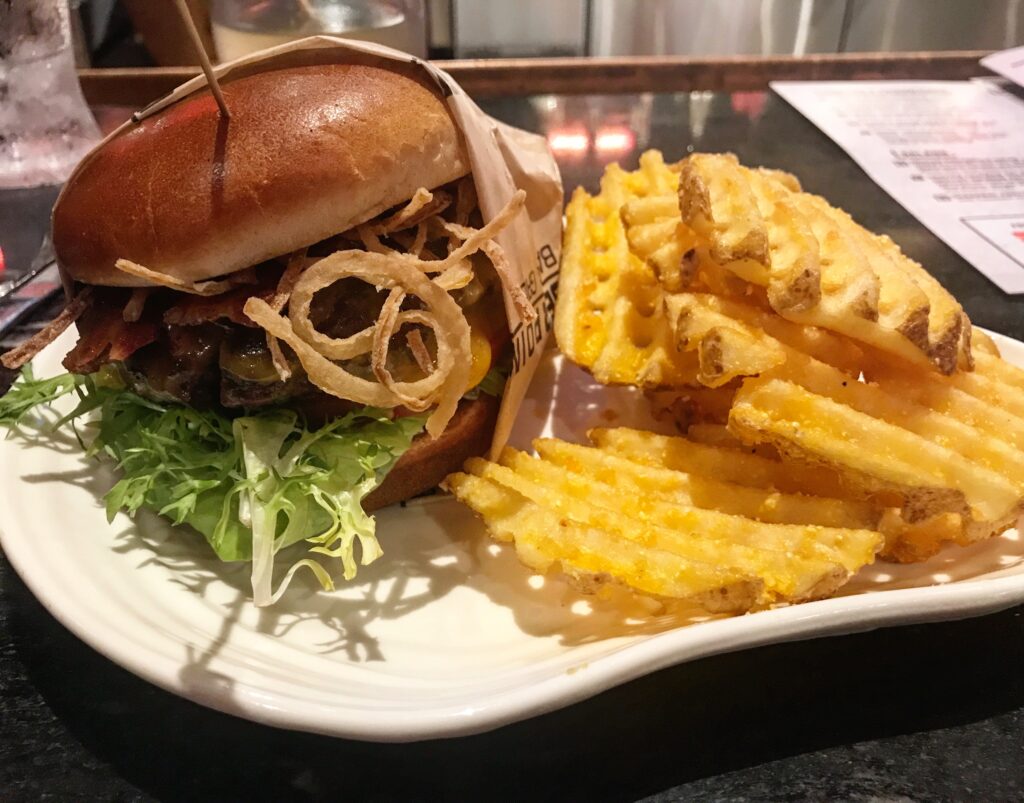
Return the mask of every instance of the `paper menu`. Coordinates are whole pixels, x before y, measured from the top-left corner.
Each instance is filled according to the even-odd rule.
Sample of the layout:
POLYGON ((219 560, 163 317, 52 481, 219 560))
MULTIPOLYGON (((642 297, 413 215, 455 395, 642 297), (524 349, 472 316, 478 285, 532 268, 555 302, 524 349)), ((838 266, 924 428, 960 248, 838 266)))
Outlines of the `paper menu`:
POLYGON ((981 59, 980 63, 986 68, 1007 78, 1020 86, 1024 86, 1024 46, 994 53, 981 59))
POLYGON ((845 150, 869 176, 935 234, 1007 293, 1024 293, 1024 101, 990 81, 855 81, 847 82, 773 82, 770 86, 845 150))

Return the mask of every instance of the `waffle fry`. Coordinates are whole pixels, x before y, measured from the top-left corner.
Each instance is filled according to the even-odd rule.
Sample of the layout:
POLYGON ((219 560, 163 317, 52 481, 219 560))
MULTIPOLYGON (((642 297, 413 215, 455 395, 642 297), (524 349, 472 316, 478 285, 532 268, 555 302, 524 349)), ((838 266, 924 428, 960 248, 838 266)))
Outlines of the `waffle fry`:
POLYGON ((696 246, 696 237, 694 232, 681 221, 676 193, 670 195, 648 196, 629 200, 622 207, 621 216, 630 252, 645 261, 654 271, 661 285, 670 292, 677 292, 692 284, 693 276, 687 273, 697 265, 687 256, 696 246))
MULTIPOLYGON (((744 438, 748 444, 782 450, 788 458, 832 467, 843 475, 848 492, 878 499, 902 509, 898 522, 889 527, 883 556, 905 561, 930 556, 947 540, 964 544, 998 533, 1013 525, 1018 510, 1024 508, 1024 452, 1020 447, 1021 424, 1019 390, 1024 389, 1024 371, 981 351, 976 357, 976 370, 945 378, 929 371, 922 379, 912 367, 874 356, 868 374, 878 382, 858 382, 849 362, 843 371, 812 356, 805 344, 776 327, 790 342, 775 341, 783 356, 776 366, 750 373, 791 383, 807 393, 801 397, 795 387, 776 394, 755 391, 759 382, 747 381, 729 398, 731 432, 744 438), (980 509, 956 486, 974 478, 980 491, 1000 494, 997 506, 980 509), (903 449, 904 472, 899 480, 893 450, 903 449), (823 443, 811 445, 815 425, 823 426, 823 443), (936 480, 936 471, 955 478, 936 480), (825 402, 834 402, 840 409, 830 408, 825 402), (882 466, 892 473, 883 477, 882 466)), ((740 302, 697 294, 676 294, 666 301, 682 348, 706 331, 740 327, 753 339, 770 337, 754 323, 767 323, 772 314, 740 302)), ((680 425, 693 431, 699 416, 676 416, 680 425)), ((757 369, 757 355, 740 355, 735 360, 757 369)), ((819 356, 835 359, 833 349, 818 349, 819 356)), ((721 420, 721 404, 715 419, 705 416, 703 421, 721 420)))
POLYGON ((1020 455, 991 440, 978 440, 978 433, 953 419, 901 406, 898 399, 877 388, 851 383, 835 396, 872 410, 879 418, 781 379, 748 381, 738 393, 730 415, 730 429, 746 441, 770 443, 788 457, 809 465, 823 465, 839 471, 846 486, 902 508, 905 520, 912 523, 943 513, 961 514, 967 542, 997 534, 1013 526, 1023 506, 1020 455))
MULTIPOLYGON (((917 263, 905 256, 889 237, 868 233, 845 213, 816 196, 802 192, 795 178, 781 171, 745 168, 730 154, 693 154, 681 163, 678 196, 679 217, 673 218, 673 200, 667 195, 624 204, 622 211, 631 252, 648 263, 669 292, 701 288, 700 277, 713 292, 740 295, 746 291, 720 276, 723 268, 752 286, 765 288, 772 308, 795 321, 837 330, 910 361, 930 363, 946 374, 971 365, 969 330, 959 303, 917 263)), ((664 165, 661 186, 670 185, 675 174, 664 165)))
MULTIPOLYGON (((582 528, 645 555, 649 549, 695 566, 718 565, 732 572, 728 595, 723 578, 704 576, 704 592, 728 597, 731 611, 826 596, 875 555, 902 562, 925 560, 949 542, 964 545, 1008 530, 1024 510, 1024 371, 1004 362, 991 338, 973 328, 955 299, 887 237, 869 232, 784 172, 743 167, 732 155, 695 154, 672 166, 652 151, 633 173, 610 167, 597 197, 578 192, 570 208, 563 290, 556 316, 562 350, 602 381, 640 385, 659 418, 673 419, 685 438, 621 428, 591 430, 592 447, 545 439, 534 442, 538 457, 507 450, 498 463, 472 462, 467 477, 529 505, 533 531, 504 533, 528 544, 544 537, 549 559, 579 561, 577 540, 562 546, 557 527, 582 528), (626 323, 634 312, 644 319, 645 339, 626 323)), ((604 567, 614 579, 649 593, 671 595, 663 578, 652 582, 644 557, 635 573, 621 553, 604 567)), ((461 496, 494 527, 490 514, 469 494, 461 496)))
MULTIPOLYGON (((883 539, 873 528, 881 513, 869 505, 841 500, 782 494, 771 489, 739 485, 628 459, 601 449, 542 438, 534 443, 538 458, 508 448, 498 464, 475 458, 467 464, 468 475, 456 475, 448 481, 457 496, 482 515, 496 537, 516 540, 518 550, 543 538, 548 557, 555 555, 571 576, 580 570, 579 532, 600 533, 616 545, 614 552, 602 552, 603 568, 613 579, 647 593, 676 597, 668 583, 652 578, 649 556, 673 556, 692 577, 695 567, 702 568, 707 589, 684 588, 687 598, 721 607, 723 598, 732 611, 828 596, 840 587, 854 571, 872 560, 883 539), (493 503, 496 486, 531 512, 531 526, 510 528, 493 503), (707 567, 718 567, 734 588, 729 593, 721 575, 706 575, 707 567), (631 560, 609 559, 609 555, 621 556, 624 544, 631 560)), ((539 561, 525 561, 536 569, 539 561)))
POLYGON ((839 367, 856 377, 863 359, 861 350, 849 342, 823 330, 794 324, 772 313, 745 302, 706 294, 682 293, 666 296, 666 311, 675 333, 676 347, 683 352, 695 351, 698 356, 698 381, 710 387, 717 387, 737 377, 756 376, 769 371, 785 362, 787 353, 793 352, 812 356, 839 367))
POLYGON ((999 349, 990 336, 976 328, 972 328, 971 334, 972 351, 975 353, 980 352, 995 357, 1001 357, 999 349))
POLYGON ((643 593, 691 601, 715 612, 737 612, 750 609, 761 596, 763 586, 757 579, 741 572, 702 562, 691 561, 661 549, 638 546, 635 542, 618 538, 604 529, 584 526, 534 502, 500 483, 470 474, 456 473, 446 480, 454 496, 481 515, 495 539, 513 542, 520 561, 535 572, 546 573, 557 568, 583 590, 594 592, 613 579, 628 578, 627 584, 643 593))
MULTIPOLYGON (((809 489, 808 467, 824 465, 841 477, 830 494, 870 498, 901 511, 887 528, 883 557, 904 561, 926 559, 949 541, 965 544, 1001 533, 1013 526, 1024 507, 1024 406, 1020 392, 1024 385, 1024 371, 981 351, 976 356, 976 370, 945 377, 876 355, 865 363, 870 382, 865 382, 790 345, 775 340, 784 355, 783 361, 760 373, 760 378, 705 391, 712 404, 685 402, 687 395, 699 396, 701 391, 682 390, 655 394, 656 406, 671 413, 682 430, 699 422, 722 422, 723 408, 729 404, 729 430, 754 448, 772 447, 786 456, 793 489, 809 489)), ((701 336, 705 331, 746 328, 751 339, 768 337, 751 323, 765 315, 763 310, 731 300, 692 294, 671 296, 666 303, 670 314, 685 301, 689 304, 679 337, 682 343, 701 336)), ((635 459, 642 449, 637 436, 625 447, 635 459)), ((740 474, 758 477, 756 464, 738 465, 740 474)), ((748 369, 756 367, 755 357, 745 357, 748 369)), ((657 436, 647 436, 648 443, 659 443, 657 436)))
POLYGON ((696 443, 721 448, 727 448, 757 455, 776 462, 780 460, 779 452, 768 444, 757 444, 753 445, 746 443, 741 440, 723 424, 707 422, 698 422, 689 425, 685 432, 685 438, 696 443))
POLYGON ((698 234, 697 258, 724 267, 751 284, 766 287, 770 306, 787 319, 836 331, 922 366, 930 365, 947 374, 971 364, 969 337, 965 335, 966 320, 958 303, 922 267, 905 256, 889 238, 868 233, 845 213, 818 197, 794 189, 794 183, 776 171, 752 170, 741 166, 732 155, 693 154, 683 161, 679 189, 681 219, 698 234))
POLYGON ((675 348, 670 327, 663 313, 663 291, 651 266, 630 253, 620 212, 624 204, 633 199, 670 194, 675 177, 656 152, 646 153, 639 171, 627 173, 614 164, 607 169, 597 197, 577 188, 566 210, 566 228, 558 300, 555 317, 555 334, 560 349, 572 360, 589 371, 602 383, 635 385, 646 388, 673 387, 697 384, 697 356, 680 354, 675 348))
MULTIPOLYGON (((772 312, 745 301, 703 293, 683 293, 666 296, 666 312, 676 334, 676 346, 685 352, 699 345, 703 330, 713 328, 735 328, 746 332, 766 348, 769 340, 783 351, 785 347, 837 367, 852 375, 858 375, 865 360, 864 352, 855 343, 822 329, 792 323, 772 312)), ((756 375, 759 371, 750 370, 743 375, 756 375)))
POLYGON ((724 267, 750 283, 768 288, 769 299, 775 309, 804 309, 817 303, 820 297, 820 262, 815 237, 800 215, 793 212, 789 191, 774 173, 759 174, 742 168, 732 154, 694 154, 683 161, 679 186, 679 204, 683 222, 693 229, 706 248, 698 251, 704 258, 724 267))
POLYGON ((816 469, 790 465, 755 454, 747 452, 737 454, 735 450, 718 448, 695 443, 687 439, 626 428, 596 428, 590 431, 589 436, 596 446, 607 451, 619 454, 634 461, 721 480, 744 486, 775 489, 787 493, 801 493, 834 498, 844 498, 848 495, 837 472, 827 469, 816 469))
MULTIPOLYGON (((813 524, 833 528, 874 529, 880 521, 880 509, 864 502, 778 492, 772 488, 747 486, 649 464, 635 462, 611 452, 552 439, 538 439, 532 444, 542 459, 561 468, 636 494, 632 499, 657 499, 674 504, 704 508, 769 523, 788 524, 813 524)), ((513 467, 536 464, 526 462, 522 453, 513 453, 512 461, 501 461, 513 467)), ((557 474, 537 472, 538 480, 554 482, 557 474)), ((710 446, 718 451, 736 449, 735 445, 724 446, 710 446)))

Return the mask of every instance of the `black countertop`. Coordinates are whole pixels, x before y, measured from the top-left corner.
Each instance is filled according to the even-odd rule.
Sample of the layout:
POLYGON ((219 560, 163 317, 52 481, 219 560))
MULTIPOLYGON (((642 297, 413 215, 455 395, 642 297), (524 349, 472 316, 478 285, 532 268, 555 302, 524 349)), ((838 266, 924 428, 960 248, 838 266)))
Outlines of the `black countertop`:
MULTIPOLYGON (((36 601, 4 559, 0 563, 0 800, 298 800, 347 799, 712 800, 1024 800, 1024 607, 959 622, 897 628, 755 649, 666 669, 560 711, 479 736, 406 745, 368 744, 276 730, 220 714, 161 691, 114 665, 71 635, 36 601)), ((756 93, 517 99, 487 103, 491 114, 525 128, 585 135, 624 150, 614 156, 628 168, 645 147, 658 147, 672 160, 691 150, 734 150, 743 162, 769 165, 796 172, 808 190, 822 193, 874 230, 887 232, 958 296, 975 323, 1024 340, 1024 298, 1005 295, 937 239, 870 181, 844 153, 777 97, 756 93)), ((581 183, 592 189, 616 148, 589 147, 560 154, 567 189, 581 183)))

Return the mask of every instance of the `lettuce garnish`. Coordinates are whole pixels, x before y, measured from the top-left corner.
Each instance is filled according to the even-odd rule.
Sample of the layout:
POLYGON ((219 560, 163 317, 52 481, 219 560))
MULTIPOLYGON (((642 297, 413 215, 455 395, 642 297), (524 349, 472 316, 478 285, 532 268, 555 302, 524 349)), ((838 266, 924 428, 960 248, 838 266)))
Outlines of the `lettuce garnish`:
POLYGON ((281 409, 262 411, 231 418, 214 411, 199 411, 181 404, 154 402, 125 389, 114 372, 103 371, 89 376, 66 374, 49 379, 36 379, 27 365, 8 393, 0 399, 0 424, 22 433, 27 423, 35 428, 71 425, 90 456, 107 455, 115 462, 122 476, 105 497, 108 520, 122 509, 130 515, 145 506, 177 524, 188 524, 201 533, 222 561, 251 561, 254 602, 260 606, 275 603, 300 568, 310 569, 325 590, 334 590, 331 574, 317 555, 340 562, 346 580, 355 576, 358 564, 366 565, 381 555, 373 518, 362 510, 361 500, 377 487, 423 426, 424 415, 391 419, 387 411, 364 407, 317 429, 311 429, 293 412, 281 409), (304 540, 311 555, 294 562, 273 591, 274 559, 280 550, 304 540), (33 412, 71 393, 78 396, 78 404, 68 415, 45 421, 33 412), (89 433, 83 438, 76 425, 92 412, 82 429, 89 433))

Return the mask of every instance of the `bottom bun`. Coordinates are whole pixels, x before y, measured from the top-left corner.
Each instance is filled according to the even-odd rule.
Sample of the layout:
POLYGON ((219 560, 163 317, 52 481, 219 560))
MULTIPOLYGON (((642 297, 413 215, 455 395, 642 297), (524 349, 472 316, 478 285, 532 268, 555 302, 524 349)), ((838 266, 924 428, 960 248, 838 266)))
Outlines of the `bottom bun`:
POLYGON ((448 474, 460 470, 467 459, 484 454, 490 447, 500 402, 496 397, 481 393, 475 400, 462 400, 455 414, 442 434, 435 439, 421 433, 388 474, 382 484, 364 499, 363 508, 368 512, 414 497, 439 485, 448 474))

